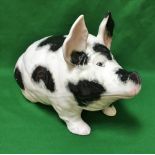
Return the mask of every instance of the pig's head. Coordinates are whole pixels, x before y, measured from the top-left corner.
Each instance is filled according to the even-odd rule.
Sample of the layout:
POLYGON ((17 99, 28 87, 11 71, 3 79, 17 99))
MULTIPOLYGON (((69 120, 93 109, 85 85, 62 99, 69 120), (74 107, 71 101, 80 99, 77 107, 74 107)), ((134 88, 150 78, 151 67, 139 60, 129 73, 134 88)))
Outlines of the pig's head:
POLYGON ((82 89, 85 89, 85 86, 93 84, 92 85, 91 89, 97 92, 101 89, 103 93, 103 96, 108 96, 118 98, 118 99, 123 98, 127 98, 135 96, 139 92, 141 87, 140 83, 140 79, 137 73, 128 71, 124 69, 119 65, 110 51, 110 46, 111 46, 114 24, 112 17, 110 12, 104 18, 99 27, 97 36, 92 36, 94 35, 89 34, 85 24, 83 15, 79 16, 77 20, 74 23, 63 45, 64 58, 67 64, 71 69, 70 74, 71 75, 70 80, 72 83, 70 90, 71 89, 79 94, 82 93, 86 93, 88 96, 87 92, 82 91, 91 91, 87 89, 79 92, 73 88, 77 85, 77 88, 82 87, 82 89), (94 83, 98 85, 96 87, 94 83), (85 83, 82 84, 83 80, 85 83))

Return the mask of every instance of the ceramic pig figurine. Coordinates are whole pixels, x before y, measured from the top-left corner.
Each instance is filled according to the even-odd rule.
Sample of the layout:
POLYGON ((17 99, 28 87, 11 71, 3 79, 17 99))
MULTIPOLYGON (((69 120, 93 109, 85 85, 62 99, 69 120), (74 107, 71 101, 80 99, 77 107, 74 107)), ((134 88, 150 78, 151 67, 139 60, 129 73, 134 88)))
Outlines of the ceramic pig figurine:
POLYGON ((116 110, 112 103, 117 100, 120 99, 130 98, 136 95, 140 90, 141 86, 139 77, 137 73, 128 71, 124 69, 119 65, 110 51, 112 39, 114 24, 110 11, 103 19, 99 27, 97 36, 89 34, 84 20, 84 16, 80 15, 74 23, 71 28, 68 35, 64 36, 50 36, 35 42, 21 55, 16 64, 14 72, 14 76, 24 96, 32 102, 38 102, 52 106, 56 111, 61 119, 65 122, 69 131, 75 134, 82 135, 87 135, 90 133, 91 129, 87 123, 82 120, 81 115, 82 110, 96 111, 101 110, 105 115, 112 116, 116 115, 116 110))

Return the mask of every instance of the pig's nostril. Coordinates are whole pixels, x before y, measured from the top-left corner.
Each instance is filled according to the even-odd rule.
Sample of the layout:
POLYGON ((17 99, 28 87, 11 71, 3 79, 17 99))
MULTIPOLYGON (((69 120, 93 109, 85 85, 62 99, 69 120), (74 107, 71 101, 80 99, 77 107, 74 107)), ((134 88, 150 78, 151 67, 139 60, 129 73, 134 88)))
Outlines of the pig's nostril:
POLYGON ((133 72, 131 74, 130 72, 129 79, 133 81, 134 83, 139 84, 141 83, 141 81, 137 73, 133 72))

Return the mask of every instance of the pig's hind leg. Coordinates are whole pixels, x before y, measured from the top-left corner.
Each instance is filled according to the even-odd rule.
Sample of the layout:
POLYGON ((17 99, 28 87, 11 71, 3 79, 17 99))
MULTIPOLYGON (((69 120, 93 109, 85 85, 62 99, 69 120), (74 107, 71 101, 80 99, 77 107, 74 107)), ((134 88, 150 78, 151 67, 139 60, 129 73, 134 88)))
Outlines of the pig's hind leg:
POLYGON ((116 108, 112 105, 113 106, 109 106, 102 110, 103 113, 108 116, 115 116, 117 111, 116 112, 116 108))
POLYGON ((26 99, 34 103, 37 102, 38 102, 34 96, 33 94, 28 91, 24 90, 22 90, 22 93, 26 99))

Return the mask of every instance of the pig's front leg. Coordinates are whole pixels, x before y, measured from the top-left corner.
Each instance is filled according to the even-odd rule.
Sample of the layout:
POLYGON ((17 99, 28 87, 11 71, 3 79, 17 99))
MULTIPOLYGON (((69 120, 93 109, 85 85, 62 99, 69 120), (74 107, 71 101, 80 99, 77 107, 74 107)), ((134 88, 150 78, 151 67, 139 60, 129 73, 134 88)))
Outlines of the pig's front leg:
POLYGON ((65 109, 63 109, 59 110, 58 108, 54 108, 57 112, 60 118, 64 121, 65 121, 66 124, 69 131, 75 134, 82 135, 86 135, 90 134, 91 129, 88 124, 83 121, 81 117, 81 114, 82 110, 77 108, 65 109))
POLYGON ((113 106, 109 106, 102 110, 103 113, 108 116, 115 116, 116 114, 116 110, 114 106, 112 105, 113 106))
POLYGON ((75 121, 76 120, 71 120, 68 122, 67 123, 66 121, 67 127, 69 130, 71 132, 75 134, 82 135, 89 135, 91 130, 91 129, 88 124, 87 124, 80 118, 78 119, 75 121))

